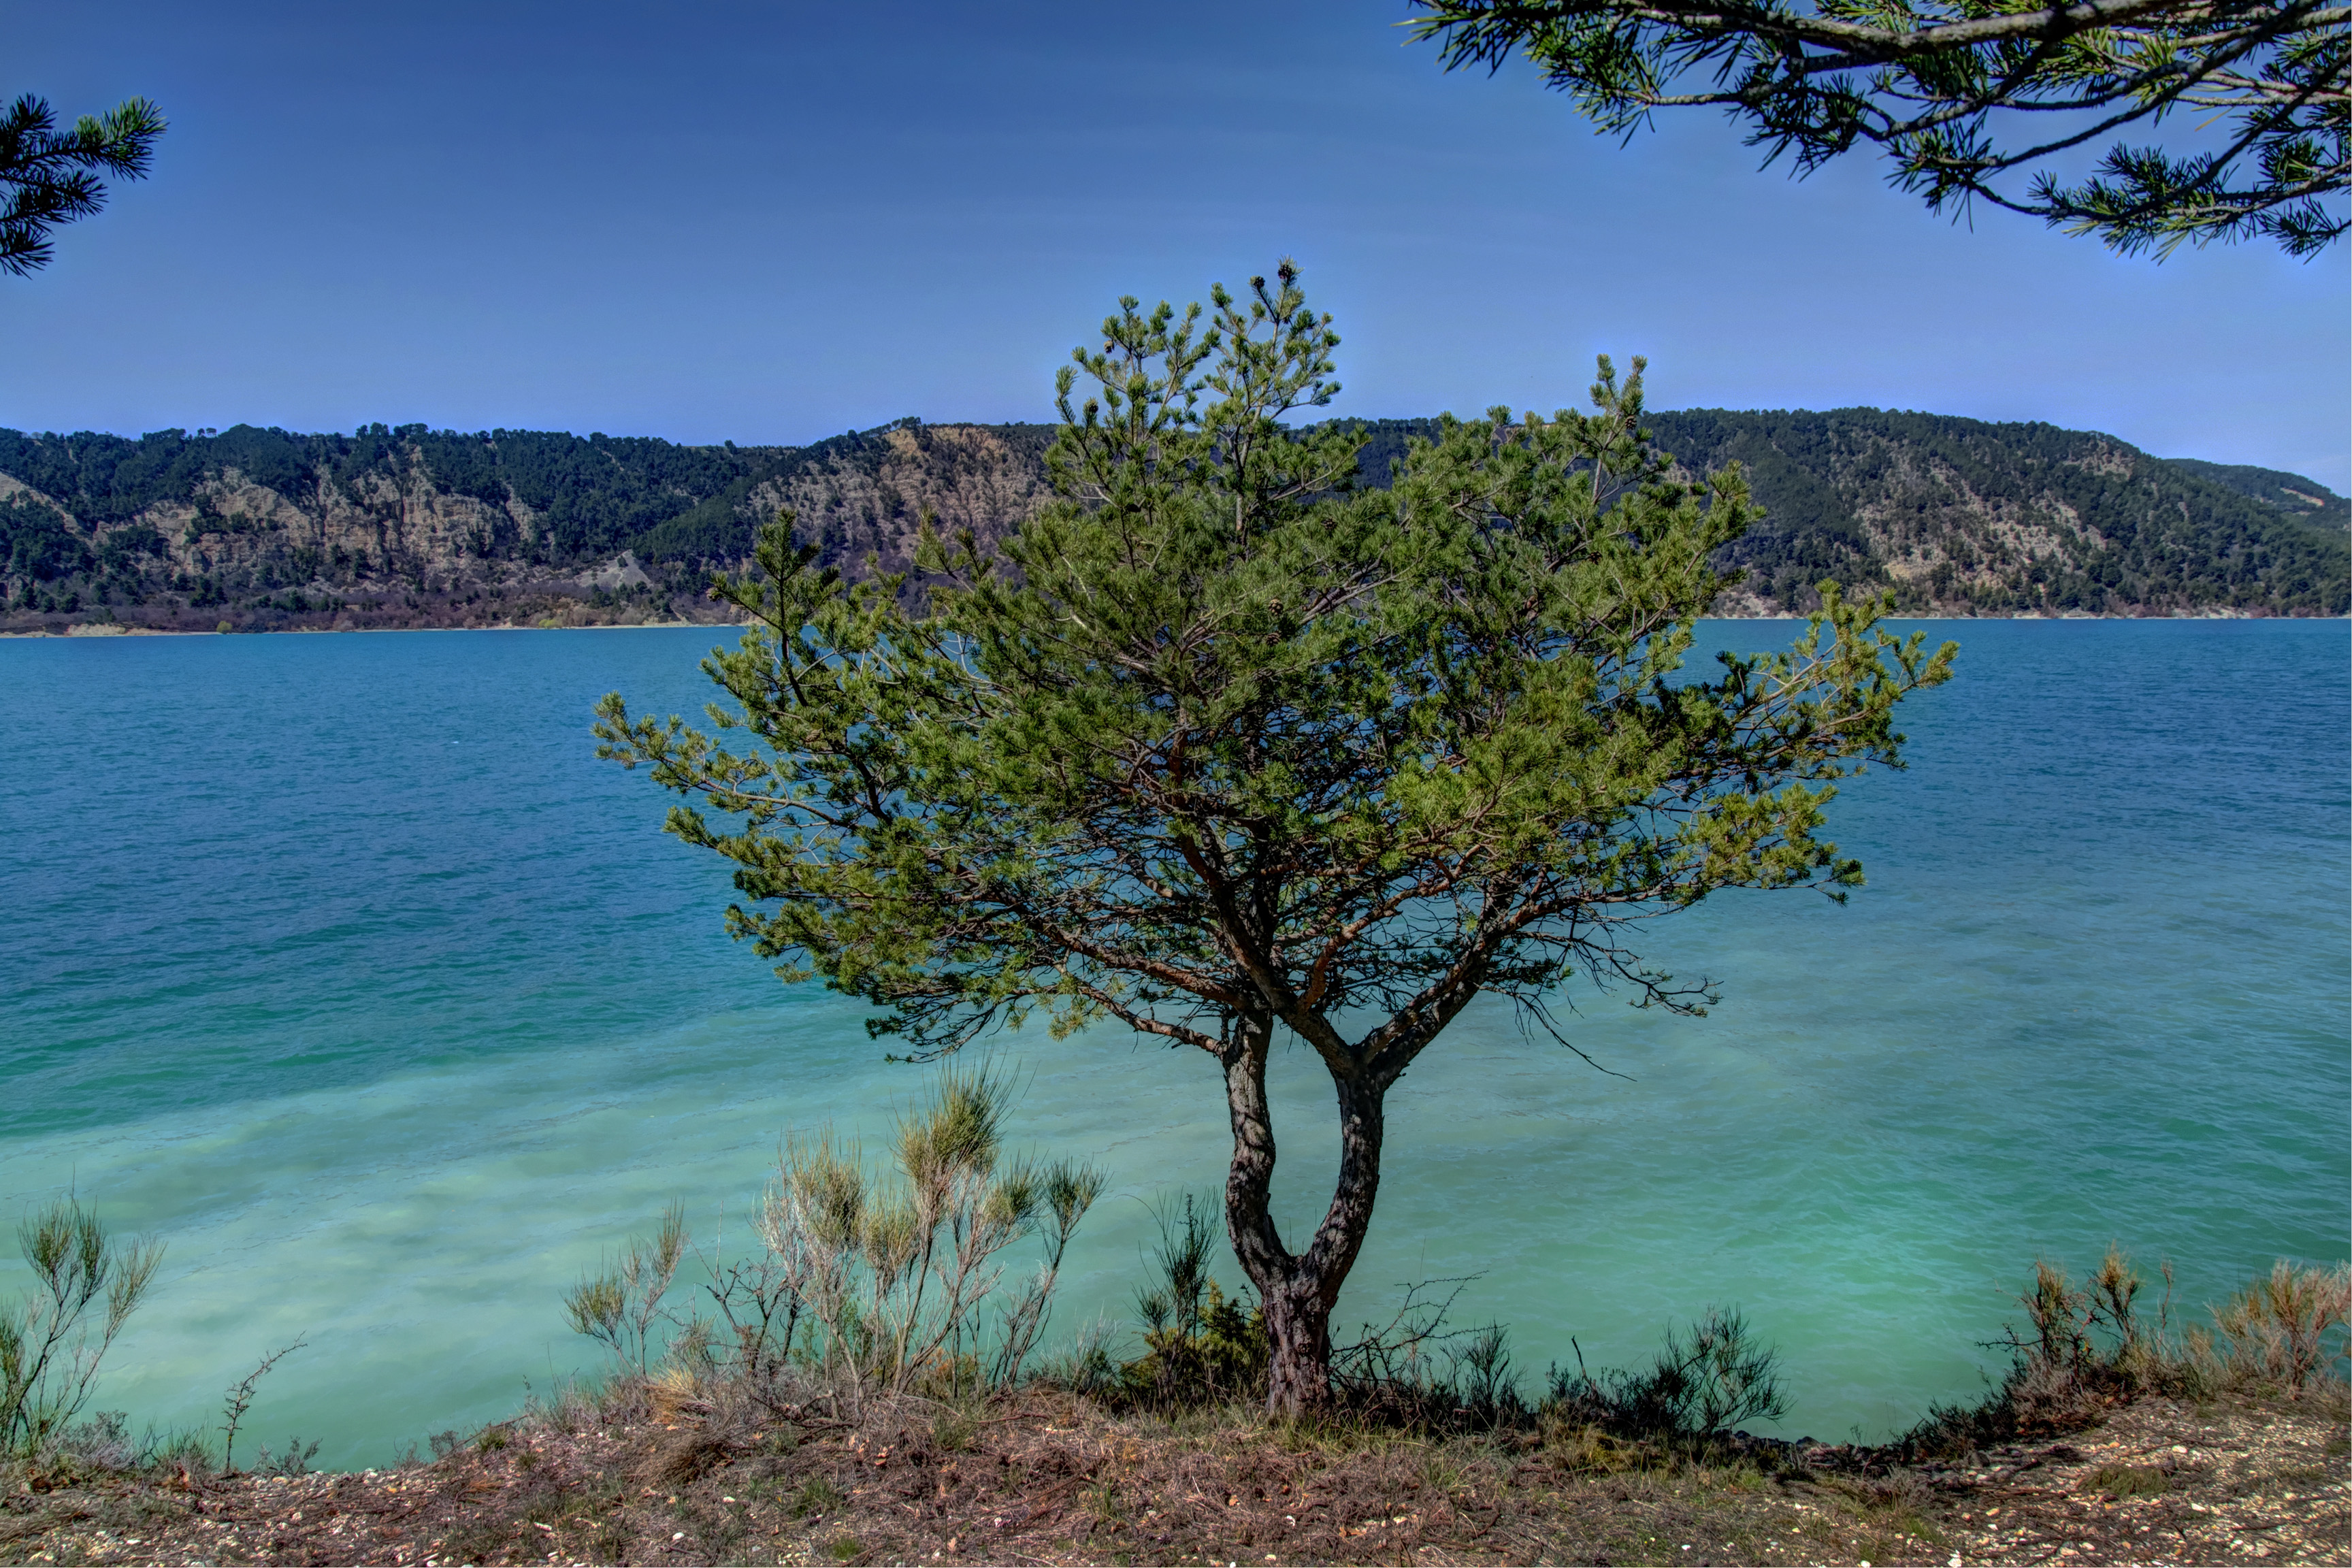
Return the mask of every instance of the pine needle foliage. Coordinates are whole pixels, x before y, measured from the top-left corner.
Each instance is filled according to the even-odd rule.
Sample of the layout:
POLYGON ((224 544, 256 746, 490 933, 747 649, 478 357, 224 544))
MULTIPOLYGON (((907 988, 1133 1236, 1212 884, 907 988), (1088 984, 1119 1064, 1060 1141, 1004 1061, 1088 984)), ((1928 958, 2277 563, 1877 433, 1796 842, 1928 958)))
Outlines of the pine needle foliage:
POLYGON ((741 644, 703 666, 728 698, 709 731, 630 713, 617 693, 600 707, 601 752, 687 796, 668 831, 736 863, 730 927, 794 981, 813 975, 877 1007, 870 1027, 926 1058, 1036 1017, 1057 1037, 1104 1021, 1209 1054, 1221 1065, 1235 1139, 1225 1218, 1276 1346, 1268 1397, 1278 1409, 1320 1403, 1328 1385, 1328 1312, 1370 1223, 1387 1089, 1475 997, 1498 995, 1541 1022, 1563 984, 1624 984, 1641 1003, 1693 1013, 1712 993, 1646 966, 1626 940, 1637 924, 1727 888, 1849 889, 1862 870, 1819 834, 1835 781, 1869 763, 1898 763, 1897 701, 1948 677, 1953 653, 1880 631, 1880 608, 1823 590, 1822 607, 1788 654, 1725 658, 1710 679, 1682 671, 1696 620, 1727 581, 1707 560, 1754 516, 1737 470, 1686 479, 1642 430, 1641 361, 1622 382, 1602 360, 1591 412, 1447 421, 1407 454, 1385 493, 1355 487, 1357 434, 1285 421, 1333 397, 1335 334, 1287 265, 1202 310, 1125 301, 1059 375, 1051 500, 997 555, 925 532, 923 579, 843 580, 779 523, 762 535, 756 573, 713 585, 751 621, 741 644), (1343 1160, 1331 1209, 1306 1247, 1286 1247, 1265 1209, 1275 1155, 1264 1068, 1277 1027, 1315 1052, 1334 1080, 1343 1160))
POLYGON ((1717 106, 1731 113, 1770 162, 1787 153, 1801 175, 1866 142, 1885 153, 1891 184, 1923 197, 1931 211, 1964 215, 1979 198, 2130 253, 2263 237, 2304 258, 2327 248, 2348 226, 2341 201, 2352 174, 2352 8, 2326 0, 2107 0, 2051 5, 2036 0, 1414 0, 1428 14, 1412 24, 1416 38, 1438 41, 1444 66, 1496 68, 1521 52, 1604 133, 1629 136, 1663 107, 1717 106), (2095 172, 2069 184, 2059 162, 2077 149, 2098 151, 2095 172), (2126 136, 2167 129, 2173 145, 2133 144, 2126 136))
POLYGON ((101 174, 130 181, 144 177, 166 123, 156 105, 142 98, 131 99, 101 116, 80 116, 69 130, 58 131, 53 109, 38 96, 26 93, 0 113, 0 269, 22 277, 47 266, 54 252, 49 232, 62 223, 94 215, 102 209, 108 193, 101 174))

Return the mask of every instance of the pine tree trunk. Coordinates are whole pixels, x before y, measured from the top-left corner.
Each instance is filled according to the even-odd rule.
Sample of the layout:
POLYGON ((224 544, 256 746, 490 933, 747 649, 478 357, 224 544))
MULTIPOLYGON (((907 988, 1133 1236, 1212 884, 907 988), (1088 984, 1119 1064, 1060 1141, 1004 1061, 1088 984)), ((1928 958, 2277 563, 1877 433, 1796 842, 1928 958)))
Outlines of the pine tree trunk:
POLYGON ((1281 1288, 1265 1294, 1265 1315, 1271 1347, 1268 1367, 1267 1408, 1269 1415, 1291 1419, 1328 1406, 1330 1402, 1330 1370, 1329 1305, 1311 1282, 1295 1274, 1281 1288))
POLYGON ((1342 1131, 1340 1170, 1330 1206, 1305 1253, 1294 1256, 1284 1246, 1267 1208, 1276 1152, 1265 1090, 1265 1073, 1272 1030, 1271 1016, 1244 1016, 1237 1021, 1234 1040, 1223 1059, 1234 1144, 1226 1193, 1226 1218, 1237 1257, 1261 1297, 1271 1345, 1266 1407, 1275 1416, 1296 1417, 1324 1407, 1330 1402, 1330 1313, 1368 1229, 1378 1185, 1383 1112, 1381 1087, 1334 1074, 1342 1131))

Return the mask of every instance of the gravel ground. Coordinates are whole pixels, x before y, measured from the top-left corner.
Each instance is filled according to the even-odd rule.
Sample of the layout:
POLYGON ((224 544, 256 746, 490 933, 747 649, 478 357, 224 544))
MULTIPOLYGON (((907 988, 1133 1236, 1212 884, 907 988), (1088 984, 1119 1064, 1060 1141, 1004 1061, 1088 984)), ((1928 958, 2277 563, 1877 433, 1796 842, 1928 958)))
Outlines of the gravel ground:
POLYGON ((2065 1438, 1985 1452, 1968 1464, 1899 1467, 1875 1450, 1813 1446, 1750 1461, 1666 1468, 1537 1438, 1419 1440, 1373 1434, 1310 1435, 1225 1417, 1113 1418, 1073 1400, 1031 1398, 987 1420, 912 1405, 854 1427, 808 1417, 732 1427, 675 1411, 676 1420, 494 1426, 432 1463, 351 1474, 197 1479, 15 1477, 0 1504, 0 1563, 388 1563, 411 1568, 474 1563, 2093 1563, 2352 1561, 2346 1415, 2341 1400, 2141 1402, 2065 1438))

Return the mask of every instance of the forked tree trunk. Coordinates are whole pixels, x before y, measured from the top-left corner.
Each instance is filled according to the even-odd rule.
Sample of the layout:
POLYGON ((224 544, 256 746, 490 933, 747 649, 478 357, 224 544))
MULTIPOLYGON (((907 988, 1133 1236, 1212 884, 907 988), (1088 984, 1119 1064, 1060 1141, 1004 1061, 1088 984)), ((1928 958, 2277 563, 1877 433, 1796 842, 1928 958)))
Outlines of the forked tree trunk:
POLYGON ((1295 1255, 1285 1247, 1267 1208, 1276 1151, 1265 1096, 1265 1076, 1272 1030, 1271 1018, 1243 1016, 1223 1059, 1234 1142, 1226 1194, 1227 1225, 1239 1259, 1261 1297, 1271 1344, 1267 1404, 1270 1415, 1294 1418, 1330 1403, 1330 1313, 1368 1230, 1378 1186, 1383 1110, 1380 1087, 1335 1075, 1342 1138, 1339 1173, 1329 1209, 1304 1252, 1295 1255))

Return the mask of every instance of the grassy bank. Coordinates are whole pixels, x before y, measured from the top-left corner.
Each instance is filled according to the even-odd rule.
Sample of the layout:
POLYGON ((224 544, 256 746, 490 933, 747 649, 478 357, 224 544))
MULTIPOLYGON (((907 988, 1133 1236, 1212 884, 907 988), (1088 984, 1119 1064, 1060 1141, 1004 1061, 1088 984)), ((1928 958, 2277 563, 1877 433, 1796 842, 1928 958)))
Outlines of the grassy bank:
MULTIPOLYGON (((2138 1279, 2117 1253, 2081 1284, 2043 1264, 2006 1340, 2010 1371, 1977 1405, 1942 1408, 1900 1438, 1875 1447, 1759 1438, 1733 1427, 1779 1403, 1769 1356, 1730 1313, 1672 1332, 1648 1368, 1550 1377, 1539 1395, 1523 1394, 1499 1330, 1449 1336, 1429 1318, 1350 1360, 1333 1414, 1317 1422, 1272 1424, 1261 1414, 1252 1317, 1185 1273, 1206 1231, 1187 1209, 1145 1292, 1145 1352, 1123 1363, 1081 1350, 1010 1383, 966 1384, 950 1359, 895 1387, 852 1378, 821 1353, 728 1360, 690 1332, 656 1357, 640 1336, 618 1335, 624 1368, 477 1432, 437 1434, 428 1457, 356 1475, 309 1474, 301 1445, 247 1454, 243 1473, 198 1434, 131 1440, 114 1415, 63 1426, 9 1465, 0 1502, 0 1562, 12 1563, 1843 1563, 2346 1561, 2352 1550, 2341 1338, 2350 1285, 2345 1270, 2277 1268, 2186 1331, 2138 1309, 2138 1279)), ((670 1225, 612 1277, 628 1283, 598 1322, 653 1319, 644 1282, 685 1244, 670 1225)))

